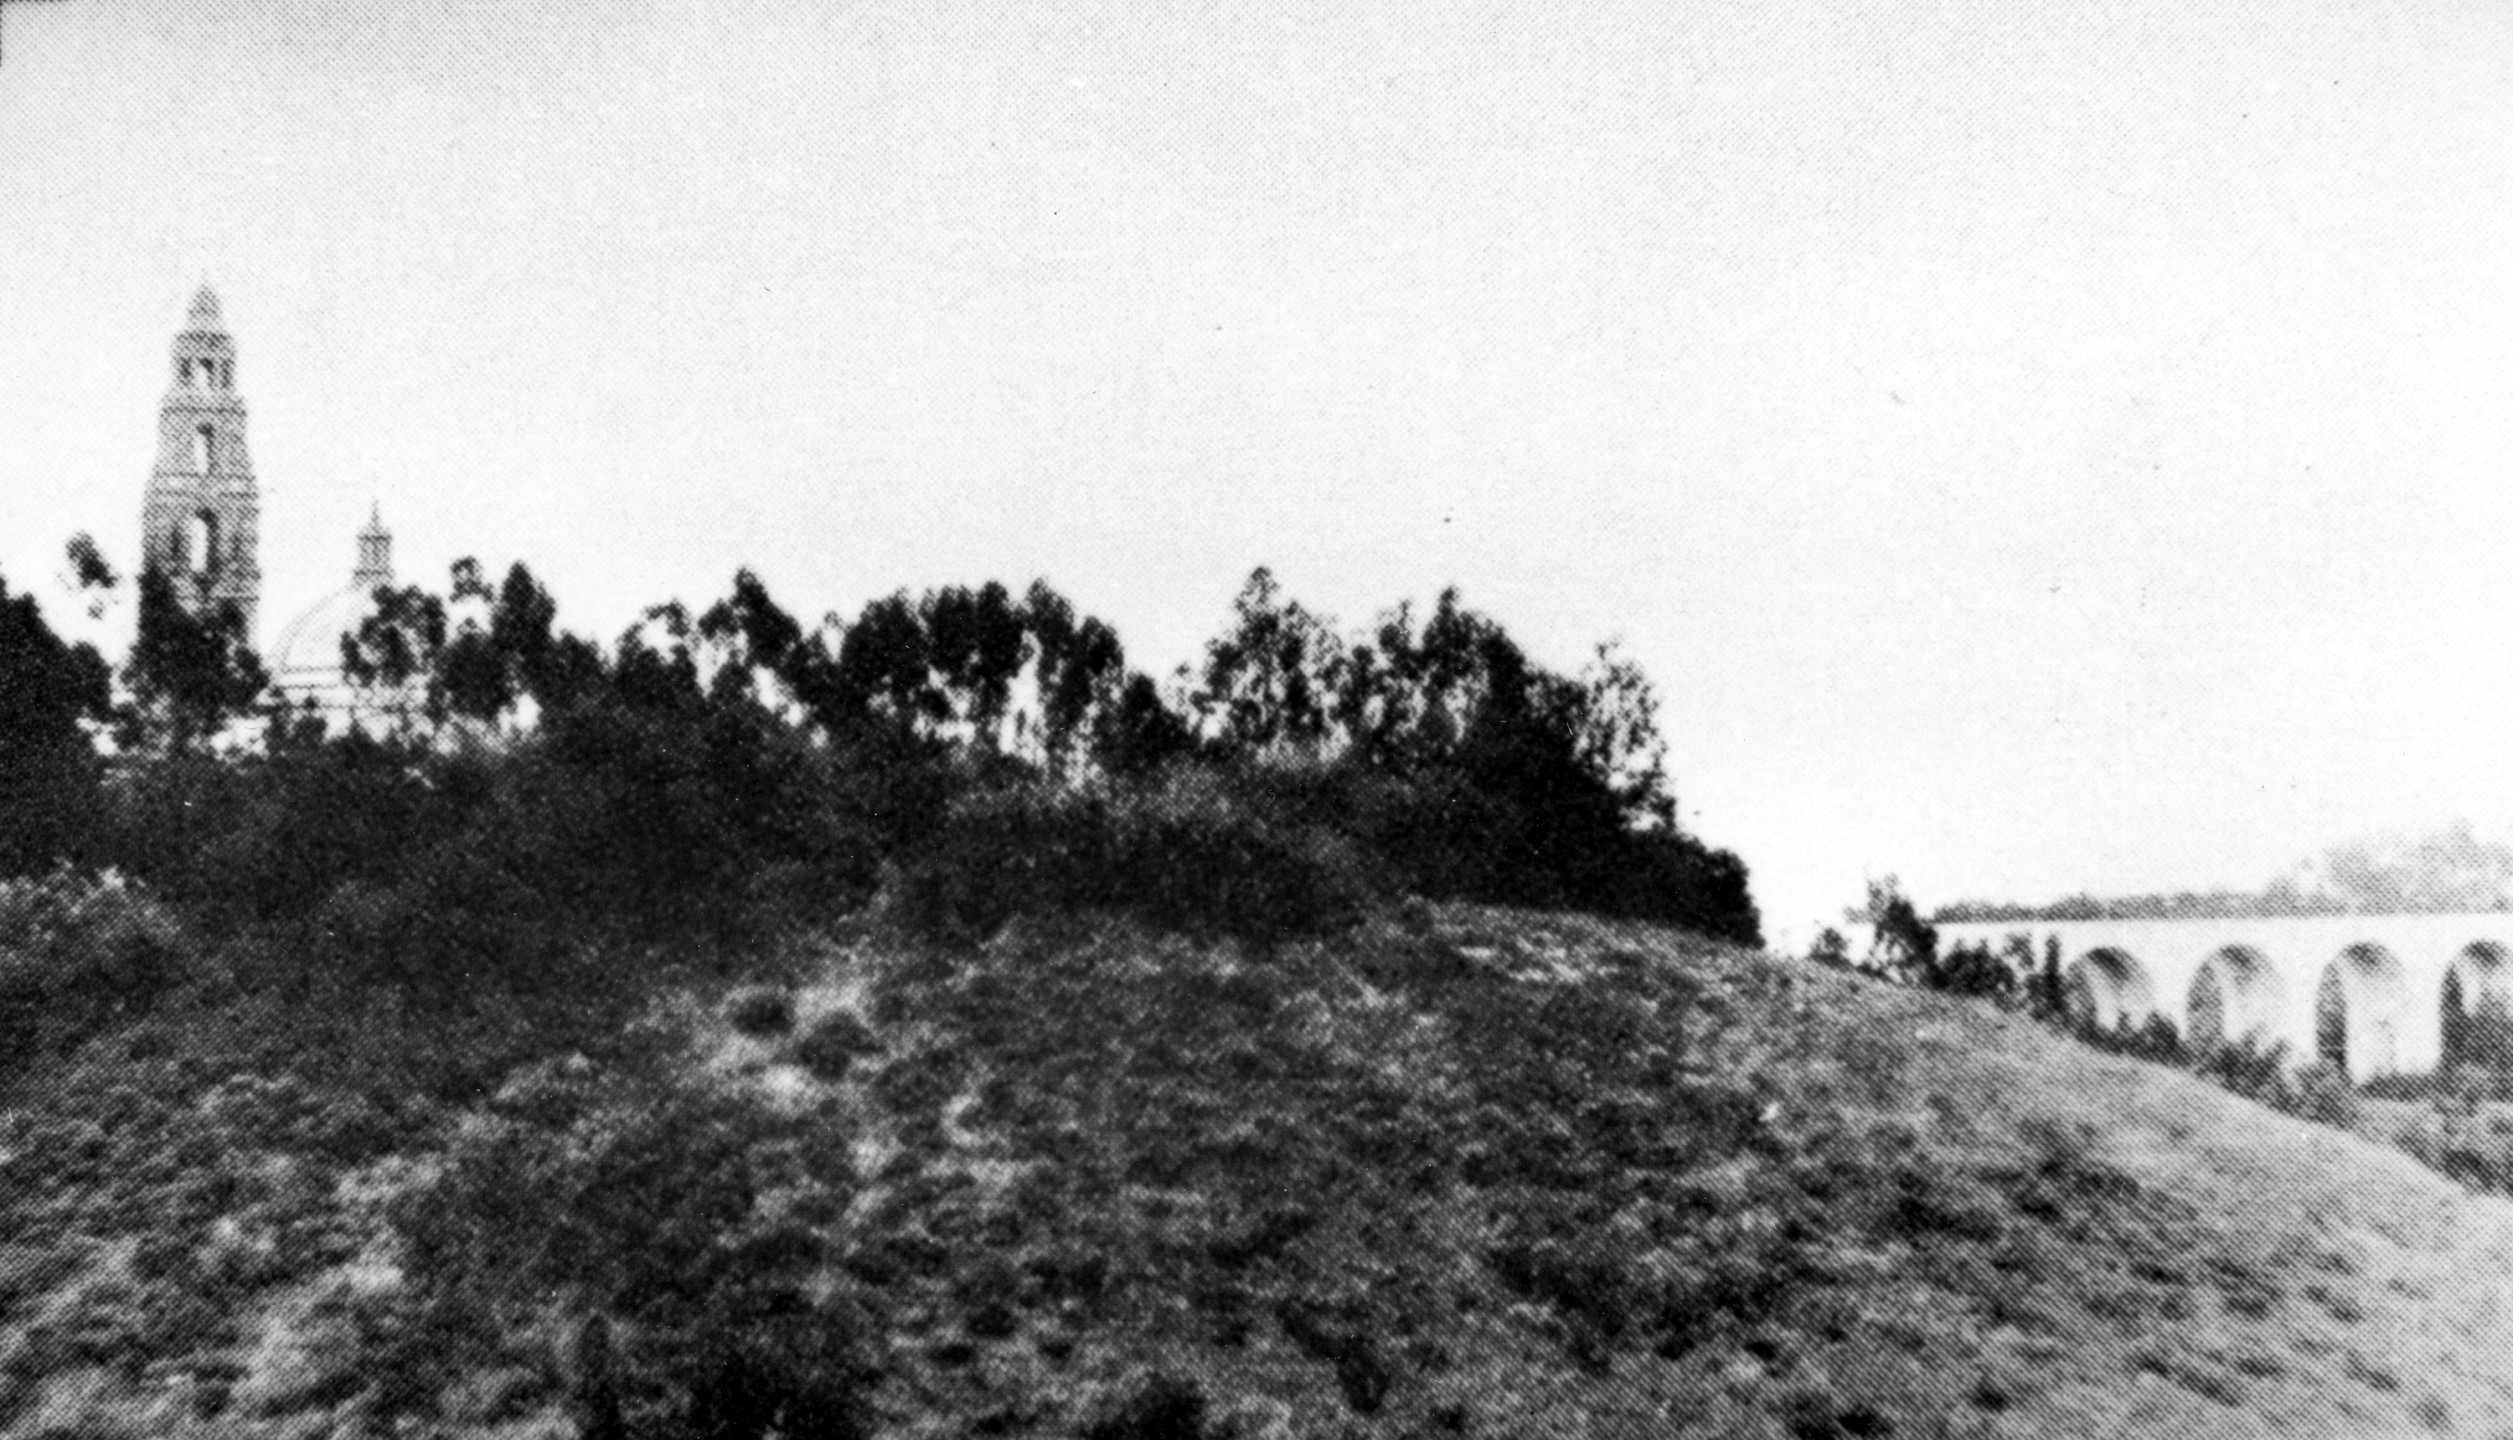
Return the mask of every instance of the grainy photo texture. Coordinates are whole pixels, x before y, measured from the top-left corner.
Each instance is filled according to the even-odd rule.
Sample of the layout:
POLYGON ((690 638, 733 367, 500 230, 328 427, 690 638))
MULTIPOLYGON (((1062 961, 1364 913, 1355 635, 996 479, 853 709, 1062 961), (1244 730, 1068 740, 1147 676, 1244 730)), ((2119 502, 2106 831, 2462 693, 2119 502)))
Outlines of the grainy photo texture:
POLYGON ((0 1440, 1415 1440, 2513 1436, 2513 615, 2499 552, 2513 535, 2513 7, 2320 0, 1074 3, 1039 0, 0 0, 0 1440))

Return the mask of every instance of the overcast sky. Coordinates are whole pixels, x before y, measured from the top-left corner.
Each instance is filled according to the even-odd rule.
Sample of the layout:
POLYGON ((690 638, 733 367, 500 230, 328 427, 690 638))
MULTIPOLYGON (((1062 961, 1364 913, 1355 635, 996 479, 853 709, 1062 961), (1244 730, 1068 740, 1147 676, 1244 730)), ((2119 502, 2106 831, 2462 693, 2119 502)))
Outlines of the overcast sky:
POLYGON ((810 615, 899 588, 1043 575, 1111 622, 1155 673, 1192 657, 1253 565, 1348 625, 1452 583, 1557 666, 1619 636, 1660 684, 1685 822, 1748 859, 1772 929, 1795 935, 1891 870, 1924 901, 2248 883, 2366 828, 2513 817, 2513 5, 2344 0, 1798 3, 832 4, 827 0, 63 0, 6 6, 0 85, 0 576, 48 597, 74 530, 130 564, 171 336, 204 278, 225 301, 262 489, 265 631, 348 577, 356 523, 380 503, 407 577, 438 581, 453 556, 529 560, 577 628, 609 637, 646 601, 712 598, 744 563, 810 615))

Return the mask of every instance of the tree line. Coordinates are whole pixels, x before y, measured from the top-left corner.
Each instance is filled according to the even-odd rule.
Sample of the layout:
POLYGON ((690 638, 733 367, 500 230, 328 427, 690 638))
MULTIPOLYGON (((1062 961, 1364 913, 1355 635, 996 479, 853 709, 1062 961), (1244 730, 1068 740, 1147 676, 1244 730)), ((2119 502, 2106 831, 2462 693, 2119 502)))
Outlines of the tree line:
MULTIPOLYGON (((443 588, 385 587, 341 646, 342 674, 366 719, 355 728, 276 695, 232 608, 194 615, 154 571, 136 576, 138 635, 118 665, 52 631, 33 596, 0 588, 0 874, 112 869, 146 884, 215 934, 441 985, 486 972, 556 974, 590 930, 718 936, 858 908, 886 889, 923 924, 981 932, 1024 910, 1129 910, 1162 923, 1280 934, 1322 929, 1381 894, 1410 893, 1658 918, 1751 944, 1760 938, 1743 863, 1679 828, 1650 681, 1609 646, 1574 676, 1536 665, 1501 625, 1449 592, 1348 636, 1256 571, 1196 663, 1159 682, 1133 664, 1116 630, 1042 582, 900 592, 807 626, 747 569, 710 605, 658 604, 607 646, 560 627, 558 602, 521 562, 501 574, 464 560, 443 588)), ((72 545, 73 576, 91 598, 120 584, 85 541, 72 545)))

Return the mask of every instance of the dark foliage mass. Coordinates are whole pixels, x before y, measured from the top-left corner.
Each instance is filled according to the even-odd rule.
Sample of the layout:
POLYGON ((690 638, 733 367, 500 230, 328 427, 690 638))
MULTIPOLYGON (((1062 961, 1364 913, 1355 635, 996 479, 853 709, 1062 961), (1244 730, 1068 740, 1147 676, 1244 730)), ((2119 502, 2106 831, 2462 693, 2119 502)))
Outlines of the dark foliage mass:
POLYGON ((138 576, 138 628, 122 675, 129 696, 120 716, 121 736, 127 745, 183 750, 206 745, 226 721, 247 711, 265 688, 268 678, 252 651, 244 617, 232 603, 222 602, 207 614, 195 615, 180 602, 172 579, 151 566, 138 576))
POLYGON ((1280 938, 1343 927, 1383 894, 1409 892, 1672 920, 1727 939, 1759 938, 1743 865, 1676 827, 1648 682, 1609 650, 1577 680, 1536 667, 1498 625, 1444 595, 1422 624, 1402 607, 1354 645, 1256 573, 1202 664, 1170 693, 1128 664, 1116 632, 1040 582, 1018 598, 1001 584, 877 598, 851 623, 807 632, 747 570, 704 612, 662 605, 606 650, 556 627, 557 603, 521 564, 496 583, 466 560, 443 597, 417 587, 380 591, 369 619, 341 640, 345 676, 370 702, 366 729, 329 733, 304 715, 251 716, 266 682, 232 612, 195 618, 154 571, 139 576, 139 634, 115 692, 95 652, 60 643, 27 597, 0 600, 0 873, 38 873, 63 860, 132 877, 259 970, 385 982, 424 997, 566 986, 590 939, 740 943, 745 936, 859 908, 891 874, 902 913, 927 931, 980 939, 1019 913, 1124 912, 1169 929, 1280 938))
POLYGON ((1162 772, 1154 782, 1080 791, 1034 783, 979 791, 957 799, 932 840, 907 856, 902 899, 906 912, 922 930, 982 938, 1016 915, 1091 912, 1129 913, 1168 929, 1272 939, 1341 928, 1360 917, 1373 892, 1367 862, 1355 844, 1327 825, 1301 822, 1254 800, 1224 772, 1182 767, 1162 772))
POLYGON ((0 580, 0 874, 22 874, 74 853, 83 815, 94 792, 99 766, 80 724, 103 719, 110 703, 106 663, 90 647, 65 645, 47 625, 33 596, 12 595, 0 580))

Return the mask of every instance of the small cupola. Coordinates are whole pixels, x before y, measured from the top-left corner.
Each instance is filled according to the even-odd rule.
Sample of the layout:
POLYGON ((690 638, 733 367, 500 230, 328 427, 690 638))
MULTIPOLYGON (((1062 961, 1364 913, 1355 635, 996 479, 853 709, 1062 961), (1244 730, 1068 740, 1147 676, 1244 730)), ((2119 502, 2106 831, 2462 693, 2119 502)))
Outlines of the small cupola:
POLYGON ((353 583, 368 589, 392 584, 394 578, 391 557, 391 534, 380 521, 380 509, 371 507, 370 519, 357 535, 357 564, 353 574, 353 583))

